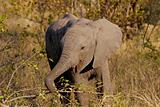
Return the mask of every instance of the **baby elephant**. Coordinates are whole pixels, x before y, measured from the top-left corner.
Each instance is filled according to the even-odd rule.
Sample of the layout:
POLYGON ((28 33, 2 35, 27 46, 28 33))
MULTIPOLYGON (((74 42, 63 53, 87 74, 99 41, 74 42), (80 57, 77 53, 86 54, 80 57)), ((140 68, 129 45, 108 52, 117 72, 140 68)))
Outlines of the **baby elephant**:
MULTIPOLYGON (((46 33, 46 49, 47 55, 51 69, 52 71, 48 73, 47 77, 46 75, 45 83, 50 92, 54 92, 56 88, 54 84, 59 77, 64 76, 73 81, 74 84, 86 83, 82 80, 89 80, 92 74, 96 74, 97 79, 102 80, 103 84, 103 91, 108 93, 113 94, 113 92, 111 84, 109 71, 107 59, 120 47, 122 35, 120 28, 116 25, 112 23, 105 19, 105 18, 94 21, 82 18, 78 18, 71 14, 65 14, 63 18, 60 19, 54 23, 49 26, 46 33)), ((84 94, 78 94, 78 98, 80 102, 81 106, 88 106, 88 101, 85 99, 88 99, 82 95, 84 94)))

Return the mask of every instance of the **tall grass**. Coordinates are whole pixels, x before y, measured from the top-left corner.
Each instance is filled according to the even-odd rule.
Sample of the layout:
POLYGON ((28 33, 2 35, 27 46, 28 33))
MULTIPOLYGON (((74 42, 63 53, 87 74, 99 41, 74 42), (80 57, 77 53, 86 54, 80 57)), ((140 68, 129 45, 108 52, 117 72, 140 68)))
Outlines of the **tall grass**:
MULTIPOLYGON (((32 107, 57 107, 61 106, 59 98, 64 97, 57 93, 48 94, 48 92, 44 84, 44 80, 46 73, 50 70, 48 64, 44 47, 44 38, 45 30, 50 23, 62 16, 65 12, 73 10, 73 13, 79 16, 83 9, 84 13, 81 15, 91 19, 97 19, 103 16, 122 26, 125 35, 135 35, 132 40, 124 41, 117 53, 110 58, 109 63, 112 81, 114 89, 114 95, 112 96, 107 95, 101 99, 96 99, 94 94, 101 94, 89 89, 87 90, 91 96, 90 103, 90 107, 99 107, 106 103, 112 107, 160 107, 160 37, 160 27, 155 27, 158 25, 153 25, 153 28, 149 23, 146 32, 139 32, 141 30, 144 31, 144 29, 139 29, 143 26, 138 27, 139 25, 144 25, 143 9, 139 7, 146 1, 139 0, 134 8, 138 10, 134 11, 130 1, 122 0, 118 5, 116 0, 111 2, 108 11, 103 5, 105 0, 99 0, 98 8, 92 7, 88 4, 84 5, 79 1, 77 5, 78 9, 76 10, 72 7, 70 7, 72 0, 63 1, 65 0, 40 0, 42 1, 34 0, 23 1, 21 0, 0 0, 0 105, 2 103, 6 105, 20 105, 32 107), (139 35, 137 37, 137 31, 139 35)), ((76 88, 81 88, 82 92, 85 86, 74 85, 69 91, 72 94, 69 100, 70 101, 69 106, 79 106, 78 102, 74 99, 75 97, 73 93, 76 91, 76 88)), ((64 80, 66 87, 58 91, 63 92, 67 92, 68 83, 64 80)))

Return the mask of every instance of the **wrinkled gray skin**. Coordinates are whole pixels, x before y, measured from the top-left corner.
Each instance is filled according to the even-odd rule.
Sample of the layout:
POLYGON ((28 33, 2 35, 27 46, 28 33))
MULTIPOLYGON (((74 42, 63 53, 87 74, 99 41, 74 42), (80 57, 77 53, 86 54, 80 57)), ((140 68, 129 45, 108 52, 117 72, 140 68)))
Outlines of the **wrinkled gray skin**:
MULTIPOLYGON (((86 80, 89 80, 90 76, 96 72, 96 78, 103 81, 103 88, 104 92, 108 92, 113 95, 113 92, 111 84, 109 71, 107 59, 119 48, 121 42, 122 34, 120 28, 116 25, 112 23, 105 19, 101 19, 94 21, 88 20, 83 18, 79 19, 76 17, 70 14, 66 14, 63 18, 54 23, 55 24, 50 25, 46 33, 46 48, 47 54, 52 71, 48 74, 45 80, 46 85, 48 89, 52 92, 56 91, 55 90, 54 81, 59 77, 62 75, 71 68, 73 68, 71 69, 69 74, 71 79, 72 77, 74 81, 74 83, 78 84, 83 83, 81 84, 86 84, 86 80), (89 64, 93 70, 84 71, 89 64)), ((85 99, 85 94, 80 94, 78 95, 81 106, 85 106, 87 107, 88 103, 87 99, 85 99)))

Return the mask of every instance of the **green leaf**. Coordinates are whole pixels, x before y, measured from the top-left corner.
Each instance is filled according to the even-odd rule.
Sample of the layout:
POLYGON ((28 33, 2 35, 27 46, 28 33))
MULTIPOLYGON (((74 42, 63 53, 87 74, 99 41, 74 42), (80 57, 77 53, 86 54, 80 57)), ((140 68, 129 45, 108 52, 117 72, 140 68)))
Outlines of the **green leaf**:
POLYGON ((3 99, 4 97, 5 96, 0 96, 0 99, 3 99))
POLYGON ((0 18, 0 23, 1 23, 7 18, 6 15, 1 15, 0 18))

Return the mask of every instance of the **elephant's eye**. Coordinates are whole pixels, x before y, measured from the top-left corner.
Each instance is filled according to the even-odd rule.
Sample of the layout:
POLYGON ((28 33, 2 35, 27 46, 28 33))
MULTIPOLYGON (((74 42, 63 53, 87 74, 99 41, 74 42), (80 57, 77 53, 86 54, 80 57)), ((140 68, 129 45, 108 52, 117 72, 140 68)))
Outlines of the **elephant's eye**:
POLYGON ((82 46, 84 47, 81 47, 81 51, 82 50, 86 47, 82 46))

